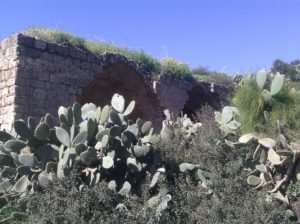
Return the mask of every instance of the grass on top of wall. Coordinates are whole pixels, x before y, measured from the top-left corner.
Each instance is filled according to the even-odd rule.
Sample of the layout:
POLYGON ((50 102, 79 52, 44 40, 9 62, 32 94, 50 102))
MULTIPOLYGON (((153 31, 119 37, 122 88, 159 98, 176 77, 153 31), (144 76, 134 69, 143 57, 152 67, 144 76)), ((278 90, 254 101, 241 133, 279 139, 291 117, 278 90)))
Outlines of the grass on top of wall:
POLYGON ((176 79, 190 81, 194 80, 191 70, 187 64, 181 63, 173 59, 167 59, 159 60, 152 57, 148 54, 141 50, 133 50, 126 47, 119 47, 111 43, 96 41, 89 41, 83 38, 75 36, 67 32, 62 31, 54 29, 32 27, 24 31, 24 34, 30 36, 50 42, 65 46, 70 46, 79 49, 86 50, 96 55, 99 55, 107 52, 112 53, 118 53, 132 60, 145 72, 150 73, 153 79, 157 79, 161 74, 165 74, 170 76, 176 79))

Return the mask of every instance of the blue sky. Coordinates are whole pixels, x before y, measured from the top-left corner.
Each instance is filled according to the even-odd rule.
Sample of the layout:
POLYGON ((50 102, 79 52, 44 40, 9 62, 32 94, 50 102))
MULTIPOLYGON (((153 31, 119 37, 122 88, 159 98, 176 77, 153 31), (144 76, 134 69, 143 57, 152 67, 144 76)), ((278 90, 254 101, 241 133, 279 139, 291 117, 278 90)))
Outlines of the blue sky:
POLYGON ((0 40, 16 32, 21 31, 31 26, 36 26, 60 29, 91 40, 100 40, 112 42, 120 46, 127 46, 134 49, 139 48, 157 58, 172 57, 187 63, 192 67, 205 66, 212 70, 220 71, 225 67, 229 73, 255 71, 263 67, 270 68, 274 59, 280 58, 288 62, 295 59, 300 59, 300 0, 181 0, 82 0, 11 0, 1 2, 0 13, 0 40))

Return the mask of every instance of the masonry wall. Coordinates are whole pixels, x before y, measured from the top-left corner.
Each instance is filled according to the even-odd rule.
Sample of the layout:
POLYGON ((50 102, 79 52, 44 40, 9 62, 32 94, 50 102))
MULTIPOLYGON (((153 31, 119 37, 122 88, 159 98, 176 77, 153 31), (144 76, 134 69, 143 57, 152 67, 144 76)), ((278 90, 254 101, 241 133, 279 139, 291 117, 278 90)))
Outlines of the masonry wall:
MULTIPOLYGON (((160 128, 163 117, 162 109, 149 80, 147 74, 143 74, 135 64, 123 56, 116 54, 104 54, 98 57, 90 53, 69 47, 60 46, 20 34, 17 34, 4 41, 1 45, 1 93, 0 97, 1 101, 1 118, 0 123, 2 129, 11 124, 13 119, 27 119, 28 116, 32 116, 38 120, 48 112, 56 117, 59 106, 68 106, 72 105, 74 101, 78 100, 83 104, 87 102, 93 102, 98 105, 109 104, 113 93, 119 93, 125 96, 128 101, 136 99, 136 109, 139 113, 139 116, 147 120, 152 120, 155 126, 160 128), (87 95, 92 85, 94 94, 87 95), (100 84, 106 83, 105 88, 101 88, 100 84), (107 82, 107 76, 111 76, 111 81, 107 82), (94 95, 102 97, 95 98, 94 95)), ((138 114, 132 119, 136 119, 138 114)))
POLYGON ((216 85, 214 84, 195 81, 196 82, 191 82, 173 79, 168 76, 162 76, 159 82, 155 83, 154 88, 159 98, 161 105, 165 108, 167 108, 176 115, 179 115, 182 111, 187 114, 190 115, 201 109, 202 106, 207 104, 216 110, 218 110, 222 107, 227 103, 227 98, 231 92, 232 89, 223 85, 216 85))
POLYGON ((182 111, 190 114, 206 103, 217 109, 225 102, 229 89, 216 84, 212 92, 209 84, 198 82, 187 82, 172 79, 164 75, 157 83, 152 83, 148 74, 143 73, 134 62, 121 55, 109 53, 97 56, 88 52, 47 42, 20 34, 16 34, 2 41, 0 45, 0 129, 10 129, 14 119, 27 119, 28 116, 32 116, 38 120, 48 112, 57 117, 58 106, 71 106, 75 100, 82 104, 92 102, 99 106, 109 104, 113 94, 118 93, 123 95, 127 101, 136 100, 136 109, 132 116, 133 120, 138 117, 152 121, 158 131, 161 126, 163 118, 163 110, 167 108, 177 116, 182 111))
POLYGON ((15 35, 6 39, 0 43, 0 119, 1 129, 10 129, 12 123, 16 115, 15 95, 16 87, 16 79, 18 66, 19 62, 18 58, 17 47, 18 38, 15 35))

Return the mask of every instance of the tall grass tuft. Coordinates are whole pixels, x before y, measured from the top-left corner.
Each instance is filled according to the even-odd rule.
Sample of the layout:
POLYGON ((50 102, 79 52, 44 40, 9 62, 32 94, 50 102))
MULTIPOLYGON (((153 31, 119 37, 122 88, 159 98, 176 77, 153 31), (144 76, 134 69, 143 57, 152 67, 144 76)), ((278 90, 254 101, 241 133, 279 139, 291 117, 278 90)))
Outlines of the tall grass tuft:
POLYGON ((240 116, 242 125, 242 131, 246 133, 254 131, 270 135, 274 137, 278 135, 277 120, 278 120, 284 125, 284 129, 289 133, 285 133, 291 138, 294 138, 299 135, 298 131, 300 127, 300 97, 299 93, 293 92, 287 87, 283 87, 281 91, 277 95, 273 96, 270 102, 266 102, 262 96, 262 92, 257 85, 255 78, 245 79, 242 86, 237 89, 236 90, 232 101, 234 106, 238 108, 240 112, 240 116), (268 111, 267 121, 264 115, 264 111, 268 111))
POLYGON ((233 105, 239 109, 242 126, 242 130, 245 132, 253 131, 255 127, 256 124, 262 121, 263 117, 263 115, 264 101, 262 96, 261 91, 258 87, 255 80, 254 79, 245 80, 245 81, 243 86, 236 89, 233 100, 233 105))

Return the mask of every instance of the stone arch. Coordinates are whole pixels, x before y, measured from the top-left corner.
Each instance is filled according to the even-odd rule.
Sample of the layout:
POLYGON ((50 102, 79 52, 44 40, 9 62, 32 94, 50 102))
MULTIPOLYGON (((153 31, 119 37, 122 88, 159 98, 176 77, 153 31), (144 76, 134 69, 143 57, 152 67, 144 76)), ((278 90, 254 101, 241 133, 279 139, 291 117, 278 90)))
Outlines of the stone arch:
POLYGON ((95 77, 82 91, 77 97, 78 102, 82 105, 87 102, 91 102, 97 105, 105 105, 109 104, 114 93, 118 93, 124 96, 127 105, 132 100, 136 101, 135 109, 130 118, 134 120, 139 117, 145 120, 151 120, 157 132, 160 129, 163 117, 163 110, 156 95, 141 73, 132 66, 123 61, 124 62, 116 62, 105 65, 102 73, 95 76, 95 77))
POLYGON ((198 85, 191 88, 191 89, 188 93, 188 99, 185 104, 183 110, 182 110, 184 114, 186 114, 191 118, 192 118, 196 111, 200 109, 206 104, 217 110, 221 107, 218 93, 214 93, 210 92, 210 84, 208 83, 202 83, 202 86, 198 85))

